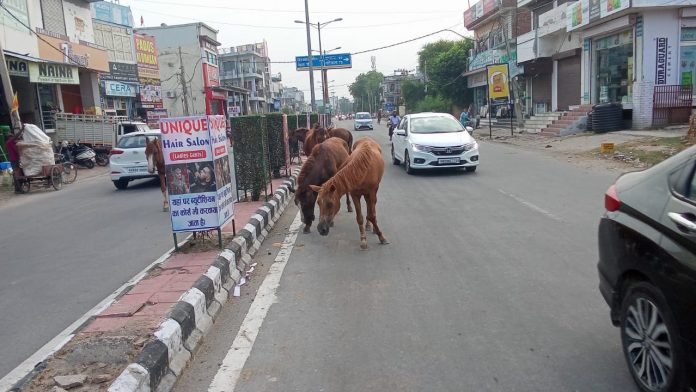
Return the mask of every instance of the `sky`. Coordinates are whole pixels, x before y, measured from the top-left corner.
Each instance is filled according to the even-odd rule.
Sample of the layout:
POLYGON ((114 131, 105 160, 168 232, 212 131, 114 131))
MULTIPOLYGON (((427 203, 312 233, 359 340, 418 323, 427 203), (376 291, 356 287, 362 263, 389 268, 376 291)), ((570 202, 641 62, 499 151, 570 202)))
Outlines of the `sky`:
MULTIPOLYGON (((291 64, 271 63, 272 74, 281 73, 283 86, 296 87, 305 92, 305 102, 310 102, 310 87, 308 71, 295 71, 294 56, 307 56, 307 43, 305 25, 294 23, 295 19, 305 21, 304 0, 231 1, 227 0, 120 0, 120 4, 131 7, 136 27, 140 27, 141 15, 145 26, 159 26, 162 22, 170 25, 202 21, 218 30, 218 41, 222 43, 222 47, 230 47, 267 40, 271 62, 291 61, 291 64)), ((322 48, 327 51, 337 47, 342 48, 332 53, 352 53, 389 45, 445 29, 451 29, 466 36, 472 35, 463 27, 463 11, 468 7, 467 1, 435 0, 422 1, 362 0, 341 1, 331 0, 309 0, 310 22, 326 22, 338 18, 344 18, 321 29, 322 48)), ((401 45, 368 53, 352 56, 352 69, 328 70, 329 89, 339 97, 350 97, 348 86, 360 74, 371 70, 371 57, 375 55, 376 69, 386 75, 391 74, 398 69, 415 70, 417 63, 417 52, 424 44, 442 39, 460 39, 458 35, 451 32, 443 32, 401 45)), ((319 73, 315 72, 315 89, 316 99, 321 99, 320 78, 319 73)), ((316 29, 312 28, 312 49, 319 49, 316 29)))

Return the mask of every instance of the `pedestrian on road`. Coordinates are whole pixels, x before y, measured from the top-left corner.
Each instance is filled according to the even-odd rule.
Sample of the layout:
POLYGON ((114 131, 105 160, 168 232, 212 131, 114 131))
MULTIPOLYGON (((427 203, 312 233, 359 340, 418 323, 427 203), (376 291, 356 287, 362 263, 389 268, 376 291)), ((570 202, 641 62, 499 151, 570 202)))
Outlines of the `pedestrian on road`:
POLYGON ((470 120, 468 111, 462 111, 460 115, 459 120, 462 126, 466 127, 468 124, 470 120))
POLYGON ((377 113, 378 124, 380 124, 381 123, 382 111, 380 108, 377 113))
POLYGON ((392 140, 393 130, 397 127, 401 120, 401 119, 398 115, 396 110, 394 110, 389 118, 389 138, 390 142, 392 140))

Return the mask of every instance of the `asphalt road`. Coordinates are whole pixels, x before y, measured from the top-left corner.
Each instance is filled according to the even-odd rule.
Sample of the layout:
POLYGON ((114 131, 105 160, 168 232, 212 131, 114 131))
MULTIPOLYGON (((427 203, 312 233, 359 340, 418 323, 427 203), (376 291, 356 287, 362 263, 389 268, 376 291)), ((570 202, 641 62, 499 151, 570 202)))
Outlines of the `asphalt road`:
MULTIPOLYGON (((614 175, 584 169, 532 152, 492 143, 481 142, 481 165, 476 173, 447 172, 407 175, 402 168, 391 165, 386 130, 382 125, 374 132, 356 133, 376 138, 382 145, 387 164, 377 204, 378 222, 392 244, 381 246, 374 235, 368 234, 371 249, 359 251, 359 235, 354 216, 342 209, 328 237, 300 234, 276 290, 278 300, 270 307, 236 386, 239 391, 635 391, 622 356, 618 331, 610 324, 608 308, 598 291, 596 235, 597 221, 603 210, 603 193, 614 179, 614 175)), ((239 298, 226 306, 199 352, 174 389, 179 392, 207 390, 236 335, 262 275, 257 275, 239 298)), ((297 210, 293 207, 271 233, 273 243, 281 240, 297 210)), ((262 251, 256 275, 267 269, 274 257, 262 251)), ((267 242, 262 249, 277 252, 267 242)))
POLYGON ((0 208, 0 335, 0 379, 54 337, 173 246, 169 216, 161 210, 162 201, 159 185, 153 180, 136 181, 125 191, 116 191, 107 174, 64 186, 61 191, 33 191, 29 194, 15 197, 0 208))

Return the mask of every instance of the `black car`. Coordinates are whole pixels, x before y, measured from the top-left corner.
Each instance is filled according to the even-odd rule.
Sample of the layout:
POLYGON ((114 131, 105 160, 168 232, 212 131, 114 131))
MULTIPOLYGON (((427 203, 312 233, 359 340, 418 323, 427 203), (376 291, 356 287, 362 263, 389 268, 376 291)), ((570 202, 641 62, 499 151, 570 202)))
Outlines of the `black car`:
POLYGON ((599 289, 610 307, 611 322, 620 328, 623 351, 629 370, 637 385, 644 391, 683 391, 696 390, 696 145, 647 170, 624 174, 605 193, 606 212, 599 223, 599 289))

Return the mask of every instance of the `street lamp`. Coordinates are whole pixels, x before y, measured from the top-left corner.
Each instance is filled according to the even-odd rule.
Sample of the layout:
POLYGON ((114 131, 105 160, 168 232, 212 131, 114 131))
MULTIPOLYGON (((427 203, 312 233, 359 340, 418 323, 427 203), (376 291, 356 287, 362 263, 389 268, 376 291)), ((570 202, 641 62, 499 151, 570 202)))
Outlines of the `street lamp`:
MULTIPOLYGON (((327 74, 326 69, 324 69, 324 53, 322 49, 321 29, 331 23, 340 21, 344 20, 342 18, 338 18, 325 22, 310 23, 307 15, 307 21, 295 20, 295 23, 304 24, 308 25, 307 29, 309 29, 309 26, 316 28, 318 31, 319 48, 319 52, 321 57, 321 65, 322 81, 325 81, 327 78, 327 74)), ((322 83, 324 84, 323 95, 323 100, 325 103, 328 99, 328 91, 326 87, 326 83, 322 83)), ((310 55, 308 60, 310 61, 310 74, 312 71, 311 62, 312 60, 310 55)), ((312 94, 313 92, 313 84, 312 86, 312 94)), ((306 5, 306 11, 307 9, 307 3, 306 5)), ((310 45, 308 42, 308 48, 310 45)), ((311 48, 309 50, 311 53, 311 48)))

